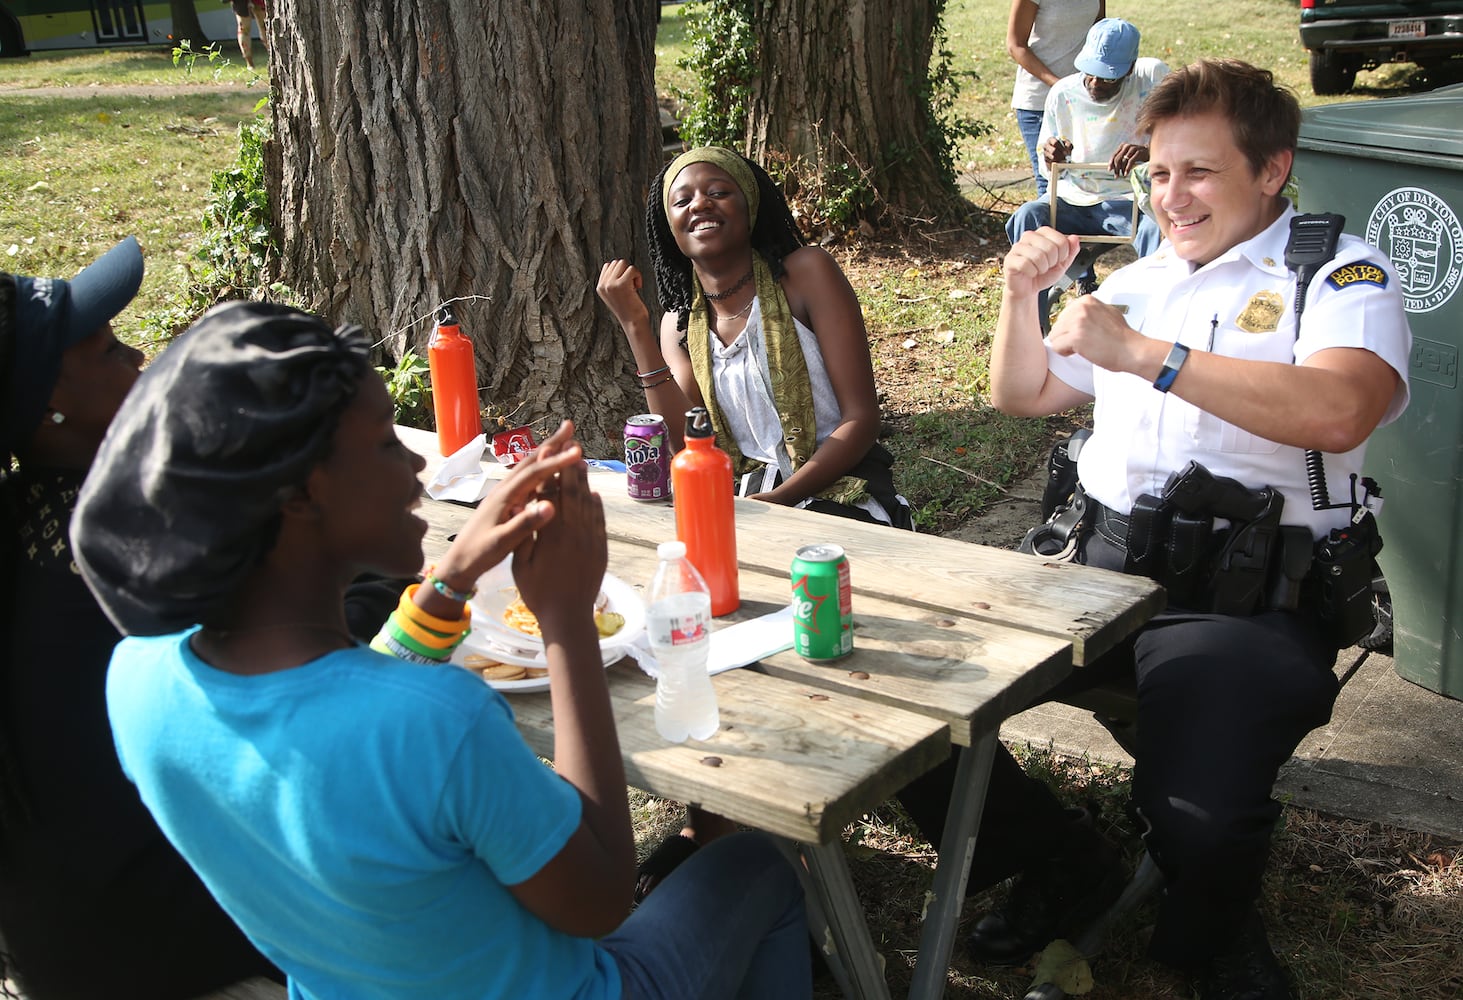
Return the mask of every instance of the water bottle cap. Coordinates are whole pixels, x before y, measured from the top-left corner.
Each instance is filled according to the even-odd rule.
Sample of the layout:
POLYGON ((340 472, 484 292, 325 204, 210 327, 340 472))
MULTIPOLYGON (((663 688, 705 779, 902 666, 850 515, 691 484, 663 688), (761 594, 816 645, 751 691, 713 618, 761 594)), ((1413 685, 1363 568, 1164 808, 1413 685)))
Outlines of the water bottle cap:
POLYGON ((662 560, 672 560, 684 558, 686 554, 686 546, 684 542, 677 540, 659 543, 657 550, 658 558, 662 560))
POLYGON ((441 326, 457 326, 458 322, 453 312, 449 306, 443 306, 438 312, 436 318, 436 325, 441 326))
POLYGON ((697 407, 687 411, 685 417, 684 438, 714 438, 714 431, 708 410, 703 407, 697 407))

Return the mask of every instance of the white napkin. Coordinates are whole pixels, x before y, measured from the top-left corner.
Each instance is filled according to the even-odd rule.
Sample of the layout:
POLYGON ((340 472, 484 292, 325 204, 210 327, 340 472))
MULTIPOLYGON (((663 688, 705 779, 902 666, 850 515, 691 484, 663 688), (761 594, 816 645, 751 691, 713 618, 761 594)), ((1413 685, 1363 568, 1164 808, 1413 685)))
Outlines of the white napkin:
POLYGON ((483 498, 493 486, 495 480, 488 477, 483 471, 482 458, 486 445, 486 434, 481 434, 446 459, 425 488, 427 495, 433 499, 475 503, 483 498))
MULTIPOLYGON (((747 665, 792 647, 792 605, 770 613, 713 631, 708 662, 708 673, 713 675, 747 665)), ((625 652, 634 658, 645 673, 654 678, 659 676, 658 664, 649 644, 648 634, 642 632, 633 643, 625 648, 625 652)))

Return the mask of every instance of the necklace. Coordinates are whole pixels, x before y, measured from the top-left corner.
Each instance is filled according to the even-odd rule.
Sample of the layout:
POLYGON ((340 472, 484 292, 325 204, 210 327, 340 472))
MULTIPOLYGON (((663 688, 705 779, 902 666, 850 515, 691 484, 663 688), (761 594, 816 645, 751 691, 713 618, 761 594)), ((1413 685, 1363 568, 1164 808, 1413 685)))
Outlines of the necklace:
POLYGON ((711 301, 721 301, 735 294, 748 284, 753 279, 753 271, 749 269, 747 273, 730 288, 724 291, 718 293, 714 293, 703 290, 703 294, 705 298, 711 301))
POLYGON ((721 321, 729 321, 737 319, 749 313, 753 305, 757 300, 757 296, 754 294, 743 308, 732 314, 723 315, 716 312, 713 307, 708 306, 715 317, 721 321))

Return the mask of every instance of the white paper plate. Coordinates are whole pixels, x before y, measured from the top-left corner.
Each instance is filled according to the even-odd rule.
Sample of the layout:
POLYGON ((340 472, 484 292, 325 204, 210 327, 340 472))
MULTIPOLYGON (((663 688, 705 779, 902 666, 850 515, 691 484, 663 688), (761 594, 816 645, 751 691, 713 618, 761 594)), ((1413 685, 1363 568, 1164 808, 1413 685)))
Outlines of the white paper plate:
MULTIPOLYGON (((460 644, 451 658, 452 663, 464 667, 467 655, 478 654, 503 663, 533 667, 547 667, 546 656, 542 649, 532 652, 524 650, 513 650, 500 647, 489 637, 480 636, 476 631, 460 644)), ((507 693, 525 693, 547 691, 551 684, 546 676, 516 680, 494 680, 483 678, 494 689, 507 693)), ((606 668, 628 654, 624 645, 601 647, 602 660, 606 668)))
MULTIPOLYGON (((542 639, 519 631, 504 623, 503 612, 519 595, 512 576, 510 557, 481 577, 477 585, 477 594, 471 601, 474 635, 510 651, 517 650, 529 655, 542 652, 542 639)), ((622 648, 634 642, 645 629, 645 604, 638 589, 606 572, 600 588, 607 599, 605 610, 624 616, 625 624, 618 633, 600 639, 601 649, 622 648)))

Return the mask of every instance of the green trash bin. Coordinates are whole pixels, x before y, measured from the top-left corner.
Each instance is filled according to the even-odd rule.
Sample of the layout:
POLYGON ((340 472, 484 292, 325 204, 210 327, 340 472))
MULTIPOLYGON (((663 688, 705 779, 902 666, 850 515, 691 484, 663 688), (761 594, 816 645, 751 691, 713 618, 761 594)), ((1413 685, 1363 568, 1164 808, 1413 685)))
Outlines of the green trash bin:
POLYGON ((1401 677, 1453 698, 1463 698, 1463 427, 1463 396, 1459 390, 1458 365, 1463 320, 1463 91, 1463 84, 1421 95, 1310 108, 1304 111, 1295 168, 1303 210, 1341 212, 1346 218, 1346 230, 1386 251, 1399 275, 1414 343, 1409 366, 1411 402, 1403 417, 1373 434, 1367 456, 1367 472, 1383 487, 1384 507, 1378 519, 1385 545, 1379 559, 1391 596, 1394 618, 1394 665, 1401 677))

